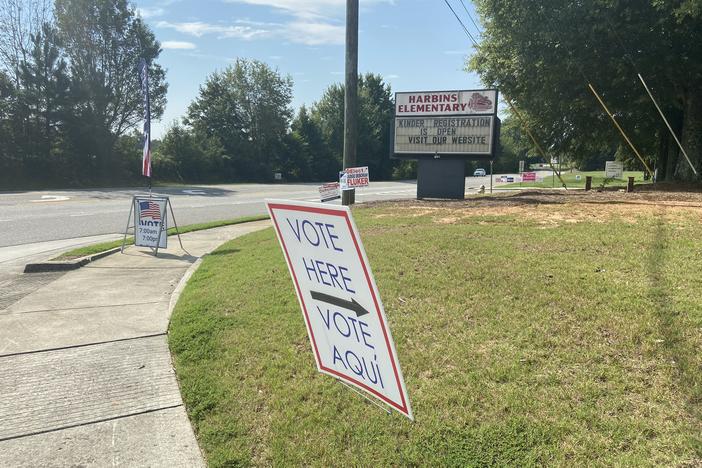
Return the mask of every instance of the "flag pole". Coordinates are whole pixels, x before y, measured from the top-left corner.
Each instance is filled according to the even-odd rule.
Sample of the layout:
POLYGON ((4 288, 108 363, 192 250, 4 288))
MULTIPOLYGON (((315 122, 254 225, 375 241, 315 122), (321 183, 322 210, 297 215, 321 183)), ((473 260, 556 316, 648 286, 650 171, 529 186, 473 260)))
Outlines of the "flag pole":
POLYGON ((150 128, 150 99, 149 94, 148 65, 146 61, 143 57, 139 63, 139 72, 140 84, 143 98, 144 116, 143 136, 142 173, 148 180, 149 199, 152 197, 152 182, 151 151, 150 128))

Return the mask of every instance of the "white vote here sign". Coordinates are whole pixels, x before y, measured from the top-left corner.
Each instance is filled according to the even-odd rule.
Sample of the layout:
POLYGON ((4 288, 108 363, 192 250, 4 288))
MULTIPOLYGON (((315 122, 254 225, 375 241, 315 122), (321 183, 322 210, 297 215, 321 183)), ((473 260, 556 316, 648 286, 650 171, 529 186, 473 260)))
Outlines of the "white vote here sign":
POLYGON ((266 200, 267 206, 288 265, 304 317, 318 370, 341 380, 374 396, 411 419, 413 417, 397 354, 378 291, 358 232, 348 207, 323 205, 296 201, 266 200))

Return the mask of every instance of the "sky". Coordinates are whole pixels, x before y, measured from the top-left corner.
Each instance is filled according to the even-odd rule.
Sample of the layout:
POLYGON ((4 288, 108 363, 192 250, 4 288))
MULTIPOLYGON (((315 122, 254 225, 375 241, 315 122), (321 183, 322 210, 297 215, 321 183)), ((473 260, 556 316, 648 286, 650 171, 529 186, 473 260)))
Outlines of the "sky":
MULTIPOLYGON (((163 49, 158 61, 167 71, 166 79, 169 84, 168 102, 162 121, 151 123, 154 138, 160 138, 172 123, 184 115, 189 104, 197 97, 200 87, 213 72, 222 70, 239 58, 256 59, 266 63, 283 75, 289 75, 293 81, 293 107, 296 111, 303 104, 309 106, 319 100, 328 86, 344 81, 345 0, 137 0, 135 5, 140 15, 154 32, 163 49)), ((476 74, 465 72, 465 62, 472 49, 461 26, 443 0, 360 0, 359 27, 359 73, 371 72, 381 75, 394 91, 450 90, 483 88, 476 74)), ((448 0, 474 36, 476 31, 463 6, 477 19, 471 0, 448 0)))

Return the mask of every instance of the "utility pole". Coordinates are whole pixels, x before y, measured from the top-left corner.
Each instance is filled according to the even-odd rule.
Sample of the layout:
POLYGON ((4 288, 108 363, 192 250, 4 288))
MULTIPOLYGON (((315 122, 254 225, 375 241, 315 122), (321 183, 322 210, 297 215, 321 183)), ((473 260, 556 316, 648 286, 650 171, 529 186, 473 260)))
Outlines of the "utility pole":
MULTIPOLYGON (((358 134, 358 26, 359 0, 346 0, 346 41, 345 74, 345 100, 343 168, 354 167, 356 163, 358 134)), ((342 205, 351 205, 355 203, 355 190, 344 190, 342 194, 342 205)))

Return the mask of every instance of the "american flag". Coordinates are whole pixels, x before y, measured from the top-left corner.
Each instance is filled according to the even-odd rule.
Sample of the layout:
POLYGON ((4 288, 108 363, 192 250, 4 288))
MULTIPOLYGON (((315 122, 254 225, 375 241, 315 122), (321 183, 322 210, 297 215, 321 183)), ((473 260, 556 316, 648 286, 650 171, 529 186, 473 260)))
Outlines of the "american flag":
POLYGON ((150 218, 156 221, 161 221, 160 207, 158 203, 151 201, 139 201, 140 215, 140 219, 146 218, 150 218))
POLYGON ((144 114, 143 139, 142 176, 151 177, 151 152, 150 129, 150 104, 148 76, 148 63, 142 58, 139 64, 140 83, 143 97, 144 114))

